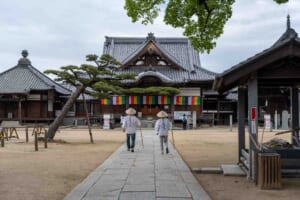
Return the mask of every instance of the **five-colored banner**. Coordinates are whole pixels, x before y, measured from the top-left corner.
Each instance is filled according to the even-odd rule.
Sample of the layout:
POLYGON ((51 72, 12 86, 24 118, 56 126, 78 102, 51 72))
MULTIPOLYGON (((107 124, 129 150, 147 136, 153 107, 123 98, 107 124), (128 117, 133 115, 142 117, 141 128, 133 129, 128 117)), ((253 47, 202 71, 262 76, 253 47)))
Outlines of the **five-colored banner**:
MULTIPOLYGON (((167 105, 171 104, 171 96, 129 96, 129 105, 133 105, 140 104, 149 105, 158 104, 163 105, 167 105)), ((174 104, 177 105, 200 105, 201 101, 199 96, 175 96, 174 99, 174 104)), ((100 101, 101 105, 125 105, 126 101, 125 102, 126 97, 124 96, 113 96, 109 99, 101 99, 100 101)))

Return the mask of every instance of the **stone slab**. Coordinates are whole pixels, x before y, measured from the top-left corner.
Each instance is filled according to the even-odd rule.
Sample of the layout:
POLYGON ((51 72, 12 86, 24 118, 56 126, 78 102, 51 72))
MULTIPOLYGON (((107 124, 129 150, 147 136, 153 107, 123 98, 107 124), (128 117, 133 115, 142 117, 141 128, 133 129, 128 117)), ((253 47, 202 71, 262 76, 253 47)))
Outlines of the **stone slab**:
POLYGON ((221 167, 223 171, 224 176, 246 176, 246 174, 238 165, 234 164, 222 164, 221 167))
POLYGON ((216 174, 221 174, 223 172, 221 167, 203 167, 201 168, 192 168, 192 171, 196 173, 201 173, 216 174))
POLYGON ((119 199, 120 200, 155 200, 155 192, 121 192, 119 199))

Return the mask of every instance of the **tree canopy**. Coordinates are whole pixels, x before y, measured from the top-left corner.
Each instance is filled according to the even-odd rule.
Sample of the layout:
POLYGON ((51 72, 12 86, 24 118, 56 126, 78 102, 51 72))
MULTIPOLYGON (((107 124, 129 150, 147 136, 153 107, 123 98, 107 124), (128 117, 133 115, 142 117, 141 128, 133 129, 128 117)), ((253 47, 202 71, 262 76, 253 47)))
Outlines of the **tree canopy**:
MULTIPOLYGON (((176 28, 184 28, 184 35, 188 37, 195 49, 201 52, 205 51, 209 53, 216 45, 216 39, 220 37, 223 32, 225 24, 232 15, 232 6, 235 0, 125 0, 125 9, 127 10, 127 14, 132 20, 134 22, 141 20, 141 23, 146 25, 149 23, 153 23, 162 8, 165 8, 164 22, 176 28)), ((279 4, 288 2, 288 0, 271 0, 279 4)))

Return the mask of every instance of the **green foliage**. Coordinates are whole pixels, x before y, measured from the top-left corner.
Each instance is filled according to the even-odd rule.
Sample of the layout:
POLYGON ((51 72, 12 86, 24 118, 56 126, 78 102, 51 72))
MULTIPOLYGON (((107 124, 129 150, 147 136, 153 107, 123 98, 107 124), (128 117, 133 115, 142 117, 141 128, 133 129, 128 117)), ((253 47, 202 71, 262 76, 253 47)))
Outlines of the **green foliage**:
POLYGON ((290 0, 274 0, 275 2, 279 4, 286 3, 290 0))
POLYGON ((133 74, 119 74, 117 73, 120 63, 116 59, 109 55, 105 54, 100 57, 96 55, 87 55, 86 58, 87 61, 94 62, 94 65, 83 64, 79 66, 70 65, 61 67, 60 70, 47 70, 43 73, 56 75, 55 81, 64 82, 71 85, 76 86, 82 85, 86 88, 89 87, 94 91, 92 92, 85 90, 85 92, 94 96, 101 97, 108 97, 112 93, 118 94, 122 90, 121 85, 121 81, 127 79, 134 79, 135 75, 133 74))
MULTIPOLYGON (((183 28, 184 32, 183 34, 189 38, 195 49, 201 52, 205 51, 209 53, 216 45, 216 40, 220 37, 223 32, 225 24, 232 15, 232 6, 235 0, 125 0, 125 4, 124 8, 127 10, 127 14, 132 20, 134 22, 141 20, 142 24, 152 23, 157 16, 160 9, 166 6, 164 19, 165 23, 177 28, 183 28)), ((288 2, 288 0, 272 0, 280 4, 288 2)))
POLYGON ((127 11, 128 16, 130 16, 131 17, 133 22, 135 22, 139 20, 140 19, 142 19, 142 23, 146 25, 150 22, 151 23, 153 23, 153 21, 158 15, 159 10, 160 12, 160 4, 164 4, 165 2, 165 0, 126 0, 125 3, 125 8, 127 11))
POLYGON ((174 95, 180 93, 180 90, 176 88, 170 87, 149 87, 147 88, 131 88, 126 90, 125 93, 125 94, 140 95, 144 94, 153 95, 174 95))

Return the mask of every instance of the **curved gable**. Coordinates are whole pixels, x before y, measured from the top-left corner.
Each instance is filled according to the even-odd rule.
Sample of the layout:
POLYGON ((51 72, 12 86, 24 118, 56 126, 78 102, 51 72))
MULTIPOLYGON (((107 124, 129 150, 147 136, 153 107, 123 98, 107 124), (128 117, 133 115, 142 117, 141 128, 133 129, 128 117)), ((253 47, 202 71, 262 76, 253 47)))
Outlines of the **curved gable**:
POLYGON ((172 56, 165 50, 154 41, 150 40, 145 43, 132 54, 122 61, 122 68, 126 68, 136 66, 169 66, 173 67, 177 69, 184 69, 179 60, 178 60, 172 56))

